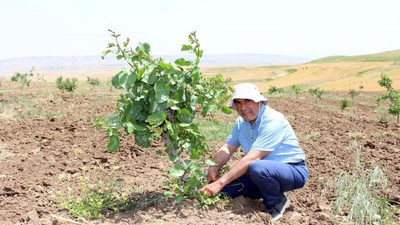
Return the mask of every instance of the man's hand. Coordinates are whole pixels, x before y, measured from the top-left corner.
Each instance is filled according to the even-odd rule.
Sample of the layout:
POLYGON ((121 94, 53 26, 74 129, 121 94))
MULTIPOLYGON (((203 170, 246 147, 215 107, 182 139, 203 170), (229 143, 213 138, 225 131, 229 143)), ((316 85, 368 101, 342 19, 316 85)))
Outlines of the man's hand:
POLYGON ((200 189, 200 192, 203 192, 208 194, 208 196, 214 196, 219 192, 221 191, 223 187, 220 183, 218 179, 217 181, 209 184, 200 189))
POLYGON ((219 175, 218 172, 218 171, 217 167, 213 166, 210 166, 208 170, 208 182, 211 183, 217 180, 219 175))

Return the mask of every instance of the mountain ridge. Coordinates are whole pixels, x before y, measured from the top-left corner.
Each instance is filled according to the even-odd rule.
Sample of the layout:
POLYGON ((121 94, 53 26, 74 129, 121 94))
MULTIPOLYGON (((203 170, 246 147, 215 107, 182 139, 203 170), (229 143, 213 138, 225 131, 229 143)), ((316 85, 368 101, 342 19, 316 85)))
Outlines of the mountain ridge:
MULTIPOLYGON (((112 56, 108 56, 103 60, 98 56, 89 55, 87 56, 58 56, 36 57, 27 57, 6 59, 0 60, 0 75, 9 75, 18 72, 29 72, 34 66, 36 72, 43 73, 59 73, 61 74, 67 72, 110 70, 123 67, 127 65, 124 61, 118 60, 112 56)), ((265 54, 252 54, 222 54, 204 55, 200 62, 200 66, 247 66, 266 65, 289 64, 297 64, 304 63, 310 60, 310 58, 302 57, 265 54)), ((193 59, 193 55, 154 55, 154 57, 166 59, 165 60, 171 62, 179 58, 193 59)))

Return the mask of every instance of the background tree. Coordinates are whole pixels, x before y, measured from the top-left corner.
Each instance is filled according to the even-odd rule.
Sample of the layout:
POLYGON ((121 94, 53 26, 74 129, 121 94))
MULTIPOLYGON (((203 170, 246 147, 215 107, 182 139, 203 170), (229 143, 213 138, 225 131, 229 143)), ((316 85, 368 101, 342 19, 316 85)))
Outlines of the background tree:
POLYGON ((350 89, 349 92, 350 95, 353 101, 354 97, 358 96, 360 92, 355 91, 354 89, 350 89))
POLYGON ((296 94, 296 98, 297 98, 299 94, 303 92, 303 89, 300 87, 296 85, 292 85, 291 88, 295 93, 296 94))
POLYGON ((58 76, 56 80, 57 88, 61 90, 63 93, 66 89, 67 92, 74 92, 77 87, 77 79, 75 78, 70 79, 68 78, 64 80, 62 76, 58 76))
POLYGON ((318 88, 310 89, 308 91, 310 94, 311 95, 316 97, 316 102, 318 102, 318 99, 321 99, 323 94, 325 93, 325 92, 317 87, 318 88))
POLYGON ((399 92, 395 90, 392 86, 393 81, 386 75, 382 73, 381 75, 381 79, 378 81, 379 85, 387 89, 387 92, 377 99, 378 103, 378 105, 381 100, 389 100, 390 104, 388 110, 389 113, 397 117, 397 123, 400 124, 400 96, 399 92))
POLYGON ((344 109, 348 108, 350 104, 350 101, 348 99, 344 98, 345 99, 341 99, 341 110, 344 111, 344 109))
POLYGON ((91 85, 91 91, 93 91, 95 87, 100 85, 100 83, 99 79, 95 78, 87 77, 87 81, 86 82, 91 85))
POLYGON ((28 78, 33 76, 34 67, 32 67, 31 71, 28 73, 20 73, 18 72, 13 75, 10 79, 12 80, 10 81, 20 82, 21 84, 20 89, 22 90, 26 84, 29 88, 31 80, 28 78))

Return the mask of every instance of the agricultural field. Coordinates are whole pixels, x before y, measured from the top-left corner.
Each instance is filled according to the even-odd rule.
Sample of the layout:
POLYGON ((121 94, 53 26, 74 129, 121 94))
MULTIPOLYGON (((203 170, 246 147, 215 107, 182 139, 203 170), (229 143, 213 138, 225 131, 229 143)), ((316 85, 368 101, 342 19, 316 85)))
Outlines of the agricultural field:
MULTIPOLYGON (((122 137, 120 150, 112 154, 107 151, 108 136, 103 130, 93 128, 96 118, 108 116, 114 112, 119 92, 103 82, 94 88, 80 80, 74 94, 58 90, 54 81, 34 82, 20 90, 20 84, 2 80, 0 88, 0 224, 191 224, 269 224, 269 216, 264 212, 262 201, 243 198, 223 201, 206 209, 199 208, 196 200, 186 200, 176 205, 172 199, 164 200, 162 196, 165 190, 162 185, 168 181, 166 174, 172 164, 166 154, 156 155, 157 150, 163 151, 163 144, 160 140, 147 149, 135 145, 133 135, 122 137), (118 196, 110 203, 110 208, 120 208, 120 212, 108 214, 104 211, 93 215, 99 219, 77 218, 70 212, 82 210, 79 206, 71 207, 71 199, 90 199, 98 203, 107 200, 104 196, 99 198, 99 192, 118 196)), ((383 171, 369 181, 381 195, 383 203, 391 202, 391 206, 373 217, 389 216, 392 224, 400 224, 399 206, 400 198, 400 130, 395 117, 387 113, 387 104, 377 105, 376 100, 383 93, 363 90, 352 99, 347 90, 326 92, 319 100, 306 92, 296 95, 289 88, 278 94, 267 94, 268 87, 275 83, 258 81, 254 83, 264 85, 263 91, 270 101, 270 106, 285 114, 292 125, 306 154, 310 177, 305 187, 287 194, 293 203, 277 224, 338 224, 349 223, 346 219, 349 214, 349 206, 339 204, 338 199, 350 200, 353 193, 349 191, 338 192, 343 185, 343 179, 348 178, 352 182, 365 175, 376 174, 377 168, 383 171), (349 106, 342 110, 340 101, 344 98, 351 99, 349 106)), ((211 118, 196 117, 196 122, 206 137, 210 147, 209 154, 213 154, 225 140, 237 115, 217 113, 211 118)), ((240 158, 241 153, 235 154, 230 165, 240 158)), ((296 66, 298 72, 303 66, 296 66)))

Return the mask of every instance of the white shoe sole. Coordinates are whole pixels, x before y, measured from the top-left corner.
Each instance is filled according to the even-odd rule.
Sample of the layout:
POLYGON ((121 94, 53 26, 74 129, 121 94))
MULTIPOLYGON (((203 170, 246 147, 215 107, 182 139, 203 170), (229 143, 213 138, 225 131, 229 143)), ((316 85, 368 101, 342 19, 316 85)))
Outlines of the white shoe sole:
POLYGON ((282 209, 281 213, 277 216, 276 217, 271 219, 271 221, 275 221, 281 218, 283 215, 286 209, 290 204, 291 203, 289 198, 287 198, 287 200, 285 204, 282 209))

